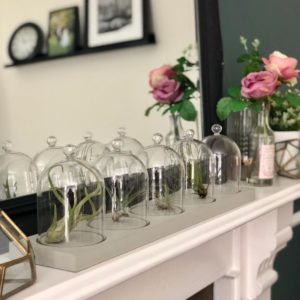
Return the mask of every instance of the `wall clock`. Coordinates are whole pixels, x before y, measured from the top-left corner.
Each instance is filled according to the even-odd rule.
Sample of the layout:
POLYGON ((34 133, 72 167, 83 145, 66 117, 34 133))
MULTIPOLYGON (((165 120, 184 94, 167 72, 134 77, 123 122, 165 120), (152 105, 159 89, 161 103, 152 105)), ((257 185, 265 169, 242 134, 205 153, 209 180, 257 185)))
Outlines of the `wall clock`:
POLYGON ((12 35, 9 42, 8 51, 10 58, 16 63, 30 60, 42 51, 44 36, 43 38, 43 33, 41 29, 37 24, 33 23, 24 23, 15 30, 12 35))

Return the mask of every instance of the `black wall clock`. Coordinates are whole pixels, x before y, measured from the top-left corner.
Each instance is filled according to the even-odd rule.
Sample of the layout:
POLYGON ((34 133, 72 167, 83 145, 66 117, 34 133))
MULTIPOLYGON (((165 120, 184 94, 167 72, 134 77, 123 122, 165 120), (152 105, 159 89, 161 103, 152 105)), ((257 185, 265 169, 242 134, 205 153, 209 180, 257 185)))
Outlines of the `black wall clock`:
POLYGON ((30 60, 42 51, 44 38, 43 33, 41 29, 37 24, 33 23, 24 23, 15 30, 12 35, 9 42, 8 51, 10 58, 16 63, 30 60))

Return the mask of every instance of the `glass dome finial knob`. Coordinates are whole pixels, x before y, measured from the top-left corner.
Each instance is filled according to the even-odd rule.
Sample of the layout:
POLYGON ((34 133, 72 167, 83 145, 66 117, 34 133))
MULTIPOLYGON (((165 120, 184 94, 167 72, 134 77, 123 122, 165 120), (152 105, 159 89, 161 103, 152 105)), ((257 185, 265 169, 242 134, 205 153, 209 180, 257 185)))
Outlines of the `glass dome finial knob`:
POLYGON ((6 152, 11 152, 12 148, 12 142, 8 140, 3 144, 2 149, 6 152))
POLYGON ((125 127, 121 127, 118 129, 118 133, 120 137, 124 137, 126 134, 126 128, 125 127))
POLYGON ((123 139, 117 138, 113 140, 112 143, 112 147, 114 151, 120 152, 122 147, 123 147, 124 143, 122 140, 123 139))
POLYGON ((155 145, 160 145, 162 143, 163 139, 163 138, 162 134, 158 133, 155 133, 152 138, 153 141, 155 145))
POLYGON ((92 132, 88 131, 86 132, 85 132, 84 136, 84 140, 86 140, 87 141, 92 139, 92 132))
POLYGON ((57 139, 55 136, 49 136, 47 139, 47 143, 49 146, 50 147, 54 147, 56 145, 57 139))
POLYGON ((193 129, 190 129, 185 132, 185 137, 189 140, 193 140, 194 136, 195 133, 193 129))
POLYGON ((215 125, 212 125, 211 129, 212 131, 215 135, 219 135, 222 131, 222 126, 218 124, 213 124, 215 125))
POLYGON ((71 144, 66 145, 63 149, 63 152, 68 159, 75 157, 76 151, 76 146, 71 144))

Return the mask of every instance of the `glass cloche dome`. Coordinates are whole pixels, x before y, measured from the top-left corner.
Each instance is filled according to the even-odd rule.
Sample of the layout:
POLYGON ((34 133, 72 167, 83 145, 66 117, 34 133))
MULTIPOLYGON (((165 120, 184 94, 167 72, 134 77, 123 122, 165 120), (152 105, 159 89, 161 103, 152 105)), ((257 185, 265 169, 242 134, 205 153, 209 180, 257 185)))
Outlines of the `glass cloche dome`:
POLYGON ((229 193, 240 192, 241 167, 241 154, 239 148, 235 142, 231 139, 221 134, 222 130, 222 126, 217 124, 213 124, 212 129, 213 135, 204 138, 203 142, 211 149, 215 157, 215 182, 217 186, 214 187, 222 192, 229 193))
POLYGON ((97 170, 90 166, 87 162, 75 158, 76 151, 74 145, 66 145, 63 150, 65 155, 64 160, 49 166, 42 174, 38 182, 37 195, 38 242, 44 245, 62 247, 75 247, 92 245, 102 242, 105 238, 103 234, 103 212, 105 209, 105 192, 104 181, 97 170), (94 220, 96 225, 92 227, 88 226, 94 220))
POLYGON ((17 197, 35 193, 36 192, 37 176, 37 172, 36 168, 32 163, 31 158, 25 154, 20 152, 16 152, 12 151, 12 143, 7 140, 3 146, 4 153, 0 157, 0 200, 5 200, 17 197))
POLYGON ((84 142, 80 143, 77 147, 77 155, 76 153, 77 158, 84 160, 92 164, 100 157, 106 153, 109 152, 109 148, 104 144, 98 141, 93 140, 92 137, 92 133, 90 132, 86 132, 84 136, 84 142))
POLYGON ((123 140, 119 138, 112 141, 112 146, 113 150, 96 161, 95 166, 105 178, 106 190, 106 208, 105 225, 107 229, 130 229, 143 227, 149 224, 146 218, 147 216, 148 189, 148 176, 146 168, 140 160, 129 152, 123 151, 123 140))
POLYGON ((194 130, 191 129, 186 131, 183 139, 175 144, 175 151, 180 155, 183 160, 185 167, 185 187, 187 199, 186 198, 186 203, 206 203, 214 201, 214 185, 215 175, 214 156, 212 152, 208 146, 202 142, 194 138, 194 130))
POLYGON ((55 136, 48 136, 47 141, 48 147, 45 149, 36 154, 33 159, 33 162, 37 168, 38 176, 40 176, 40 175, 45 168, 49 165, 62 160, 66 157, 65 156, 63 152, 62 147, 58 146, 56 146, 57 140, 55 136))
POLYGON ((149 176, 149 215, 171 215, 183 213, 183 201, 184 179, 185 175, 183 162, 179 155, 172 148, 161 145, 163 138, 162 134, 157 133, 153 135, 153 140, 154 144, 145 148, 138 156, 147 167, 149 176))
MULTIPOLYGON (((126 134, 126 130, 124 127, 120 127, 118 131, 119 136, 118 138, 122 140, 122 148, 121 150, 126 152, 130 152, 135 155, 136 155, 143 149, 143 145, 136 139, 131 137, 128 137, 126 134)), ((112 143, 114 141, 110 142, 109 147, 112 151, 114 149, 112 143)))

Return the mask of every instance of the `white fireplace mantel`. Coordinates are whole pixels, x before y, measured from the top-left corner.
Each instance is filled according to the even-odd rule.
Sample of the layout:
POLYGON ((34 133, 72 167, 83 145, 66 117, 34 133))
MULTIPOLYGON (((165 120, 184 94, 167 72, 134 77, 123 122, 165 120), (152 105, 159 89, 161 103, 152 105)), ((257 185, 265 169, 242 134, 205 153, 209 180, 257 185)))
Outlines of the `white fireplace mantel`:
MULTIPOLYGON (((140 300, 169 300, 183 300, 214 282, 214 299, 219 300, 261 300, 270 299, 270 288, 279 276, 273 268, 273 262, 278 251, 282 249, 292 237, 292 223, 297 224, 300 218, 293 216, 293 202, 300 197, 300 181, 278 178, 273 186, 261 188, 244 187, 241 193, 231 195, 216 191, 217 201, 209 204, 189 205, 187 200, 186 212, 178 216, 159 218, 152 217, 150 226, 126 234, 128 243, 136 246, 122 254, 104 261, 86 270, 76 273, 38 266, 37 270, 38 278, 36 284, 10 298, 14 300, 21 299, 41 299, 45 300, 62 299, 67 300, 71 299, 140 300), (144 244, 138 244, 142 238, 144 244)), ((123 244, 115 244, 111 241, 112 252, 114 246, 123 244)))

